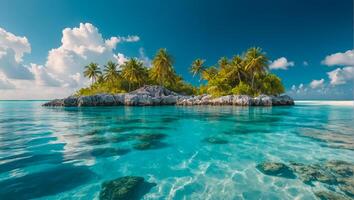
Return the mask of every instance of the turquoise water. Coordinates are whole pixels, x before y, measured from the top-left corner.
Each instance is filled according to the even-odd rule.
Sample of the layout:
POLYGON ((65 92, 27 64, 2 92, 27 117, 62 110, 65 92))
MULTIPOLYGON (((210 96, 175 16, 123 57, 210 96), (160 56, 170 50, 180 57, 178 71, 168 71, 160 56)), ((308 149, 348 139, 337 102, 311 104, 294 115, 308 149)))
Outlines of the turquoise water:
POLYGON ((150 199, 316 199, 313 192, 325 188, 322 184, 308 185, 297 179, 289 179, 266 175, 256 169, 256 165, 265 161, 288 163, 297 162, 308 164, 319 163, 330 160, 338 160, 354 162, 354 117, 353 106, 304 104, 291 107, 254 107, 250 108, 234 107, 177 107, 173 106, 159 107, 107 107, 85 108, 51 108, 41 107, 42 101, 0 101, 0 199, 97 199, 103 181, 131 175, 144 177, 148 181, 157 184, 142 198, 150 199), (163 138, 154 143, 150 150, 136 148, 140 141, 135 136, 145 134, 165 134, 163 138), (208 142, 208 138, 216 138, 223 141, 218 144, 208 142))

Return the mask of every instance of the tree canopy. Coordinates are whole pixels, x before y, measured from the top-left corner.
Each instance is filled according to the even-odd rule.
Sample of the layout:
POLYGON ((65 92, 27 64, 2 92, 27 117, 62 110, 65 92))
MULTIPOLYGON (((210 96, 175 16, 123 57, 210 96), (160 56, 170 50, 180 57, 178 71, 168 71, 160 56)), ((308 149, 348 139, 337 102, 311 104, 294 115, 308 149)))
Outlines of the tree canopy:
POLYGON ((279 95, 285 91, 280 78, 268 71, 269 60, 260 47, 252 47, 242 54, 234 56, 230 59, 226 57, 221 57, 215 65, 207 67, 204 59, 199 58, 191 63, 190 70, 194 78, 198 78, 200 82, 200 86, 193 86, 185 81, 181 76, 177 75, 173 66, 174 62, 172 56, 168 53, 166 49, 159 49, 153 59, 151 68, 144 66, 143 62, 136 58, 132 58, 120 65, 111 61, 104 65, 102 73, 98 64, 94 63, 87 64, 84 69, 84 76, 92 80, 91 85, 76 92, 77 95, 90 95, 100 93, 122 93, 131 91, 144 85, 155 84, 163 86, 176 92, 188 95, 195 94, 210 94, 214 96, 219 96, 231 94, 245 94, 255 96, 262 94, 273 95, 279 95))
POLYGON ((262 94, 273 95, 279 95, 285 91, 280 78, 275 75, 270 73, 268 69, 269 61, 265 53, 261 48, 256 47, 252 47, 242 54, 242 56, 238 55, 234 56, 231 60, 225 57, 220 58, 218 62, 215 66, 207 67, 201 65, 200 59, 195 60, 192 64, 191 68, 192 74, 201 74, 201 79, 205 81, 200 87, 200 92, 210 94, 214 96, 219 96, 231 94, 245 94, 255 96, 262 94))

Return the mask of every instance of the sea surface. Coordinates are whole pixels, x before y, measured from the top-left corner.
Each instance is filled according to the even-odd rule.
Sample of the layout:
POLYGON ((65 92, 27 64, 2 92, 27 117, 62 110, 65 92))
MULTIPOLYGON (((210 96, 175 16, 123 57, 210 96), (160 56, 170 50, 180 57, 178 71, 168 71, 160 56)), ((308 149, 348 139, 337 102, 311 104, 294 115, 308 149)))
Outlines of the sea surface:
POLYGON ((335 185, 330 185, 319 182, 307 184, 298 178, 290 178, 268 175, 259 170, 256 166, 267 161, 288 164, 295 162, 310 165, 323 163, 334 160, 354 163, 354 117, 353 102, 297 102, 296 106, 270 107, 196 106, 190 107, 165 106, 161 107, 103 107, 81 108, 54 108, 42 107, 43 101, 0 101, 0 199, 98 199, 102 182, 126 176, 137 176, 144 177, 146 181, 155 184, 142 198, 147 199, 273 199, 316 199, 315 191, 328 191, 346 195, 335 185))

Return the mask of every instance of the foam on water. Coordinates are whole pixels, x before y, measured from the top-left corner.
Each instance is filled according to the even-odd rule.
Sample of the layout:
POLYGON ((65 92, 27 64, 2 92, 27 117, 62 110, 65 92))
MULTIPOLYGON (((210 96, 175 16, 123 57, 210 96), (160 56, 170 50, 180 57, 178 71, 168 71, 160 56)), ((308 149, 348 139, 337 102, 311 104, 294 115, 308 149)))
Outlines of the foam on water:
MULTIPOLYGON (((259 171, 256 166, 265 161, 288 163, 293 162, 308 164, 320 163, 329 160, 338 160, 353 162, 354 152, 354 129, 352 125, 354 121, 354 113, 347 103, 298 102, 292 107, 254 108, 223 106, 225 107, 202 106, 198 107, 115 107, 77 108, 47 108, 39 106, 42 102, 7 102, 0 102, 0 185, 17 180, 24 181, 19 191, 29 191, 29 186, 33 185, 38 187, 31 197, 42 199, 97 199, 102 182, 124 176, 140 176, 153 183, 157 184, 142 198, 150 199, 315 199, 314 191, 328 190, 327 186, 317 182, 312 186, 305 184, 297 178, 289 179, 266 175, 259 171), (72 178, 65 176, 60 178, 58 182, 52 181, 63 170, 72 171, 73 176, 85 176, 81 181, 73 182, 72 178), (137 150, 132 147, 140 142, 149 142, 155 146, 137 150), (207 143, 204 138, 220 138, 227 143, 207 143), (167 135, 160 138, 139 137, 143 134, 167 135), (69 183, 71 187, 62 190, 58 189, 69 183), (41 181, 30 180, 34 177, 41 181)), ((8 189, 0 188, 0 199, 11 199, 16 192, 10 186, 8 189)), ((19 199, 26 196, 15 196, 19 199)))

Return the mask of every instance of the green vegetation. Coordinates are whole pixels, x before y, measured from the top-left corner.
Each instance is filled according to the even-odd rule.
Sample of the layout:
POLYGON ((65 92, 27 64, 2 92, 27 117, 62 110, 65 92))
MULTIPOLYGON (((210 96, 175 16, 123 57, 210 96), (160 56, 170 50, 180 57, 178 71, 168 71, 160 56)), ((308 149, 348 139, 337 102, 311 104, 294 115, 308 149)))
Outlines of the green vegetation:
POLYGON ((85 67, 84 76, 91 79, 92 83, 89 87, 83 88, 76 92, 77 95, 90 95, 100 93, 120 93, 129 92, 138 88, 144 85, 161 85, 173 91, 187 95, 196 94, 210 94, 214 96, 219 96, 231 94, 245 94, 255 96, 262 94, 273 95, 281 94, 285 91, 280 78, 268 71, 268 67, 269 61, 264 52, 259 48, 254 47, 249 49, 241 55, 237 55, 230 59, 222 57, 215 66, 206 67, 204 59, 196 59, 192 64, 190 70, 194 77, 199 75, 199 80, 201 84, 198 88, 184 81, 182 77, 176 74, 173 65, 174 63, 171 55, 169 55, 166 49, 159 49, 152 62, 152 68, 145 67, 142 62, 135 58, 131 58, 119 67, 116 63, 110 61, 105 65, 102 73, 97 63, 91 63, 85 67))
POLYGON ((173 58, 167 53, 166 49, 160 49, 152 62, 152 67, 150 68, 146 67, 142 62, 135 58, 130 59, 120 66, 118 71, 118 65, 110 60, 104 67, 102 74, 99 67, 96 63, 91 63, 85 67, 84 76, 92 80, 92 83, 89 87, 83 88, 76 92, 76 95, 91 95, 101 93, 123 93, 132 91, 144 85, 160 85, 177 92, 188 95, 194 94, 197 92, 197 88, 184 81, 181 76, 177 75, 173 67, 173 58))
POLYGON ((264 52, 259 48, 249 48, 242 56, 238 55, 229 60, 227 57, 221 57, 216 66, 206 67, 204 65, 204 60, 198 59, 193 62, 191 68, 191 73, 195 76, 199 74, 200 80, 204 80, 204 84, 200 85, 199 93, 207 93, 215 96, 219 96, 231 94, 245 94, 255 96, 262 94, 273 95, 277 95, 282 93, 285 91, 280 78, 273 74, 269 73, 268 68, 269 61, 264 52))

